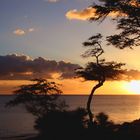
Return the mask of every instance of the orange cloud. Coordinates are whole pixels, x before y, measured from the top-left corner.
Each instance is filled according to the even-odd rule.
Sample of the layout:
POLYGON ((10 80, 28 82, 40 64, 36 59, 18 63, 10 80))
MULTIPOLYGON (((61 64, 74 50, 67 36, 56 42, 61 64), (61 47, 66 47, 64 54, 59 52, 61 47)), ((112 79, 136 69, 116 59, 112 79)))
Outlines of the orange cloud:
POLYGON ((15 29, 17 30, 13 31, 14 34, 18 36, 20 36, 25 35, 25 31, 22 29, 15 29))
POLYGON ((140 7, 140 5, 138 1, 136 0, 132 0, 128 3, 131 3, 129 4, 136 7, 140 7))
MULTIPOLYGON (((98 15, 96 15, 96 9, 91 7, 87 7, 89 8, 84 9, 80 11, 79 11, 76 9, 71 10, 66 13, 66 17, 70 20, 84 20, 82 21, 89 20, 91 18, 98 18, 98 15)), ((125 14, 121 13, 118 11, 114 11, 110 13, 107 15, 110 17, 127 16, 125 14)))
POLYGON ((95 15, 96 9, 92 8, 93 7, 89 7, 83 10, 79 11, 77 9, 71 10, 66 13, 66 17, 71 20, 73 19, 80 20, 87 20, 91 18, 91 17, 95 17, 95 15))
POLYGON ((13 35, 14 34, 18 36, 22 36, 27 34, 27 33, 35 31, 35 29, 33 28, 25 29, 27 30, 18 28, 17 29, 13 31, 13 35))

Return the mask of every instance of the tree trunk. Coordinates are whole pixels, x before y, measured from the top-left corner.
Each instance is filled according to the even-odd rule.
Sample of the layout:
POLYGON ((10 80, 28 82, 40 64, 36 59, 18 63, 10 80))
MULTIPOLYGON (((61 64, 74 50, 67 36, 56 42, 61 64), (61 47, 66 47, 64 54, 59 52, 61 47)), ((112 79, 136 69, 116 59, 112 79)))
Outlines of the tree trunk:
POLYGON ((91 103, 93 95, 96 89, 97 89, 103 85, 104 81, 99 82, 97 85, 94 86, 88 98, 87 104, 87 108, 89 119, 89 123, 92 124, 93 122, 93 114, 91 110, 91 103))

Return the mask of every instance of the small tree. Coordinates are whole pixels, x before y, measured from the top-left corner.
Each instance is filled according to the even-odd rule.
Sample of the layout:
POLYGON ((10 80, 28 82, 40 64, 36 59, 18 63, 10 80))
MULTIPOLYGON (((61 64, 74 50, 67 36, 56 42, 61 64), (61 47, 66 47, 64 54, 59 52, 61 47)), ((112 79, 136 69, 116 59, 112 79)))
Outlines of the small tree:
POLYGON ((77 71, 76 72, 78 77, 82 77, 86 80, 97 81, 97 83, 92 89, 90 94, 88 98, 87 105, 86 109, 87 108, 90 124, 92 124, 93 120, 93 115, 91 109, 91 103, 94 92, 100 87, 103 86, 104 82, 107 80, 117 80, 121 78, 122 74, 126 71, 120 68, 125 64, 113 62, 108 62, 104 59, 102 59, 100 58, 104 51, 102 47, 102 41, 101 43, 102 35, 100 34, 96 34, 98 35, 93 36, 88 39, 88 41, 84 42, 83 45, 84 47, 88 48, 82 56, 88 58, 86 57, 90 57, 94 58, 94 61, 92 62, 87 63, 86 67, 77 69, 77 71))
POLYGON ((34 84, 24 85, 20 86, 19 89, 14 92, 16 97, 12 100, 7 103, 6 106, 15 106, 21 104, 23 104, 28 112, 32 113, 34 116, 41 117, 45 115, 49 112, 51 111, 64 110, 66 106, 65 102, 64 101, 60 101, 59 103, 58 99, 59 95, 63 92, 59 89, 59 85, 54 82, 50 82, 44 79, 35 79, 30 81, 34 82, 32 83, 34 84))

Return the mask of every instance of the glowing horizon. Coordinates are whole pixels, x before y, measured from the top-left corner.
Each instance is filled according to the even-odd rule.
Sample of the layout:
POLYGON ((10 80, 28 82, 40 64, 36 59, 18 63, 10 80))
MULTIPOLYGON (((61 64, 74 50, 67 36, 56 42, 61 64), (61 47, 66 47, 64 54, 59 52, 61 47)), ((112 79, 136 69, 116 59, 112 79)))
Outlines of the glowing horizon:
MULTIPOLYGON (((140 95, 140 92, 138 92, 138 87, 139 89, 138 85, 140 85, 140 82, 139 80, 133 80, 131 81, 118 81, 110 82, 108 81, 104 83, 104 85, 95 92, 95 95, 140 95), (133 86, 136 85, 136 87, 133 86)), ((59 87, 61 88, 63 92, 62 95, 72 95, 70 94, 79 95, 89 95, 92 88, 96 83, 95 82, 91 82, 87 81, 88 82, 83 82, 73 79, 75 80, 52 80, 62 85, 59 87)), ((5 95, 13 94, 12 92, 18 88, 18 86, 26 84, 30 84, 32 82, 25 80, 1 80, 0 83, 0 90, 1 88, 0 94, 7 94, 5 95)), ((52 81, 51 79, 50 81, 52 81)))

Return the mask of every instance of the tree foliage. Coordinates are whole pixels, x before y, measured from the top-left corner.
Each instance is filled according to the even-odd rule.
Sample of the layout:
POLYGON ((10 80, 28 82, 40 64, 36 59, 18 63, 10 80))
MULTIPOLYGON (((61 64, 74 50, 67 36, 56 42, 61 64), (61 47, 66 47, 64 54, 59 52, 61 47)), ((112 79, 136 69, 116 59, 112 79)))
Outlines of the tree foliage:
POLYGON ((48 113, 47 115, 37 119, 35 123, 36 124, 35 127, 37 129, 41 132, 43 137, 45 137, 49 139, 66 139, 66 137, 69 136, 67 139, 75 139, 76 136, 81 134, 84 130, 86 128, 87 122, 87 113, 85 109, 83 108, 78 108, 75 110, 63 111, 53 111, 48 113))
POLYGON ((45 115, 49 112, 53 110, 54 111, 61 110, 65 109, 66 105, 64 101, 58 101, 58 98, 59 96, 62 92, 59 87, 59 85, 54 82, 50 82, 44 79, 34 79, 30 81, 34 82, 32 83, 34 84, 24 85, 20 86, 14 93, 15 93, 15 98, 7 103, 7 106, 15 106, 21 104, 23 104, 27 110, 29 112, 36 116, 40 117, 45 115))
POLYGON ((111 45, 116 46, 114 47, 122 49, 127 48, 132 48, 140 45, 140 0, 99 0, 100 4, 95 4, 95 2, 92 6, 92 8, 96 9, 95 16, 90 19, 92 21, 98 21, 102 22, 106 17, 112 14, 112 16, 110 16, 114 22, 115 20, 117 24, 117 30, 120 31, 118 34, 115 34, 107 37, 108 44, 111 45))

